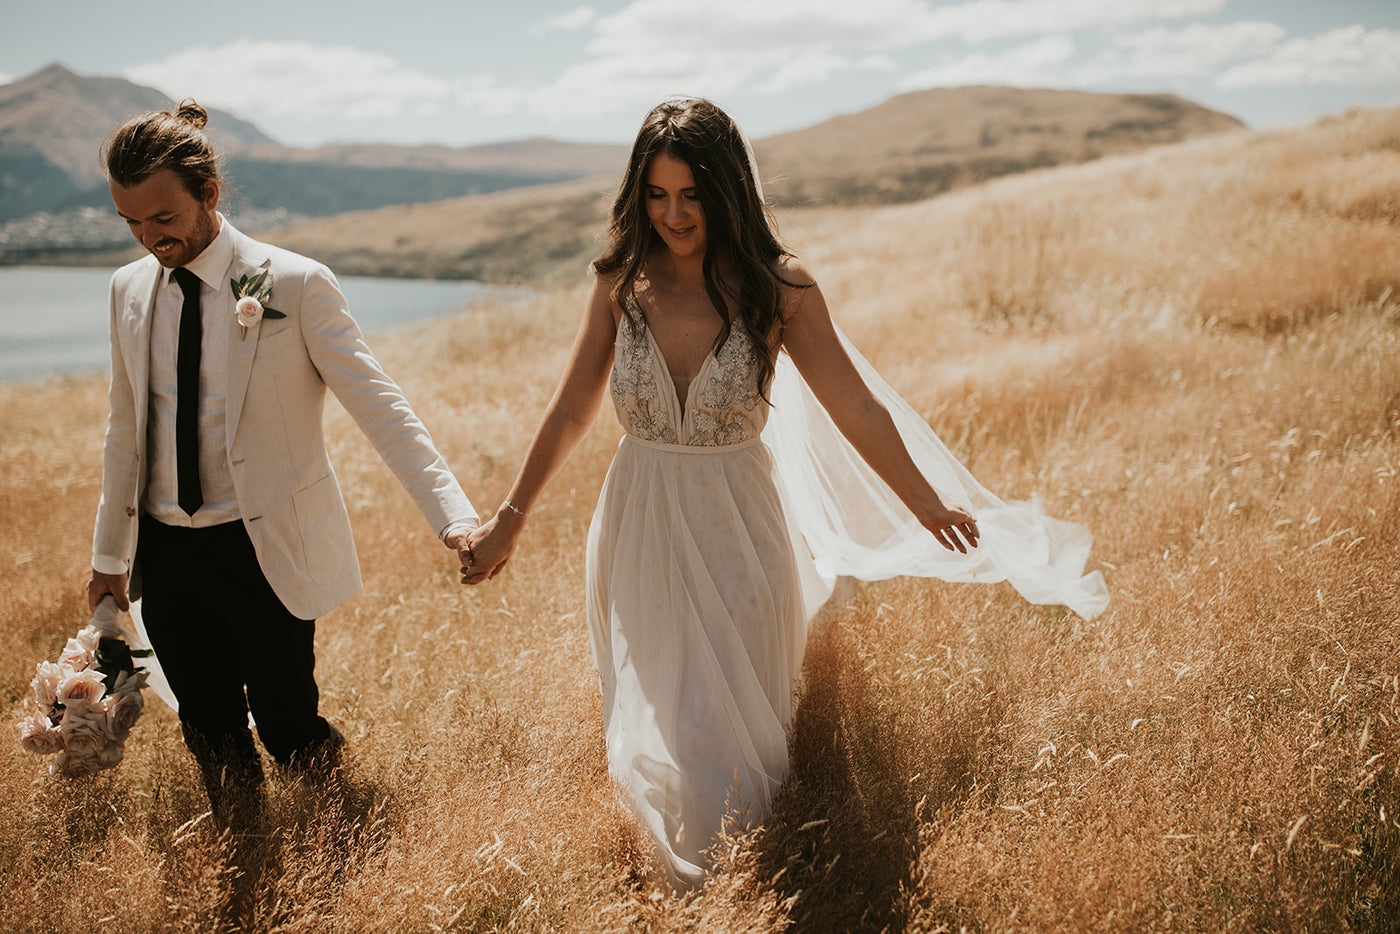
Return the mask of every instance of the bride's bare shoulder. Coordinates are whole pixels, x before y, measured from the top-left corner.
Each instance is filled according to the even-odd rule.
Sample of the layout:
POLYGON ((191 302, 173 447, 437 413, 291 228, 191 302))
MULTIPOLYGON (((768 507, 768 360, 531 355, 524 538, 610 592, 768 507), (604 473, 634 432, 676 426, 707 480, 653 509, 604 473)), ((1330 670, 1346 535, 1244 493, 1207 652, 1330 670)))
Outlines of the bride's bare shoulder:
POLYGON ((805 262, 796 256, 789 254, 783 254, 774 261, 773 270, 776 276, 787 286, 798 289, 809 288, 816 285, 816 280, 805 262))
POLYGON ((791 323, 799 316, 803 308, 811 303, 811 298, 820 296, 816 280, 804 262, 797 257, 786 254, 775 261, 773 269, 775 275, 781 283, 781 315, 784 322, 791 323))
POLYGON ((590 264, 589 271, 593 278, 595 290, 605 290, 612 293, 621 277, 621 271, 616 269, 605 271, 598 268, 596 264, 590 264))

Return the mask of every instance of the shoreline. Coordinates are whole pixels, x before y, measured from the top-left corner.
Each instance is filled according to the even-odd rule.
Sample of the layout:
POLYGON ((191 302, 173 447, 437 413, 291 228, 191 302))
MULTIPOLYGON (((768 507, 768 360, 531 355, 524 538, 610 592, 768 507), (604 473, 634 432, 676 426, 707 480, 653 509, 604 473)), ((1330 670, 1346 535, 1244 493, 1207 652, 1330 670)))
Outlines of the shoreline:
MULTIPOLYGON (((43 250, 25 251, 20 255, 0 253, 0 269, 50 269, 54 268, 89 269, 105 269, 112 271, 145 255, 141 250, 43 250)), ((356 264, 351 262, 332 265, 338 278, 365 278, 433 282, 469 282, 497 288, 520 288, 529 286, 518 282, 490 282, 445 270, 442 274, 423 274, 407 266, 387 267, 377 264, 356 264)))
MULTIPOLYGON (((107 296, 110 267, 54 266, 0 266, 0 382, 7 385, 77 378, 108 372, 110 350, 108 342, 107 296)), ((364 333, 372 338, 472 311, 486 303, 511 303, 536 295, 536 289, 466 280, 414 279, 344 274, 337 276, 353 316, 364 333)))

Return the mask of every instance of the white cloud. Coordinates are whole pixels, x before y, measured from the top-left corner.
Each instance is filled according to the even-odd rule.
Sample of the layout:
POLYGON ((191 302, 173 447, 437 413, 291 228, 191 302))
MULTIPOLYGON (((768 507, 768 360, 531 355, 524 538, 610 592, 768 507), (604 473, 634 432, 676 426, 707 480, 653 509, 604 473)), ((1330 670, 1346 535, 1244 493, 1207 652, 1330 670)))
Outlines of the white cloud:
POLYGON ((581 30, 592 24, 597 18, 597 13, 592 6, 583 5, 569 11, 550 18, 532 28, 531 32, 538 35, 544 32, 554 30, 571 32, 581 30))
POLYGON ((1359 87, 1400 87, 1400 31, 1381 28, 1369 30, 1359 24, 1308 37, 1295 39, 1280 44, 1265 57, 1235 66, 1220 75, 1216 82, 1220 88, 1278 87, 1298 87, 1328 85, 1359 87))
POLYGON ((530 99, 530 93, 522 89, 498 86, 492 76, 480 76, 462 82, 455 96, 457 102, 467 107, 478 111, 487 116, 502 116, 515 112, 530 99))
POLYGON ((908 91, 936 87, 984 84, 1027 86, 1063 86, 1070 71, 1069 62, 1075 51, 1075 43, 1066 36, 1048 36, 997 54, 977 53, 907 75, 898 82, 898 91, 908 91))
POLYGON ((12 83, 15 79, 12 75, 0 71, 0 85, 12 83))
MULTIPOLYGON (((721 97, 741 90, 769 94, 790 93, 856 69, 894 71, 893 52, 941 40, 981 41, 1036 37, 1011 51, 972 55, 905 79, 904 87, 920 87, 951 80, 1048 84, 1064 83, 1075 47, 1068 34, 1091 28, 1121 28, 1207 14, 1220 10, 1229 0, 976 0, 942 7, 925 0, 707 0, 633 0, 617 11, 594 19, 586 59, 567 68, 547 86, 530 93, 530 111, 544 115, 565 107, 579 116, 596 115, 654 101, 671 94, 684 93, 721 97)), ((1144 54, 1127 49, 1118 54, 1125 60, 1142 61, 1144 54)))
POLYGON ((948 4, 917 0, 632 0, 610 14, 584 4, 535 24, 532 33, 561 32, 581 47, 544 86, 501 85, 489 75, 440 78, 378 52, 289 41, 237 41, 222 46, 188 49, 126 71, 130 79, 253 118, 309 114, 319 118, 390 118, 457 109, 492 117, 519 114, 573 120, 640 110, 673 94, 699 94, 722 100, 741 94, 787 95, 865 70, 897 75, 901 53, 932 65, 898 79, 895 90, 980 83, 1064 87, 1100 86, 1124 79, 1211 77, 1221 86, 1400 85, 1400 31, 1354 27, 1289 41, 1283 26, 1266 21, 1196 22, 1221 11, 1230 0, 965 0, 948 4))
POLYGON ((807 50, 782 62, 773 74, 754 87, 759 93, 779 94, 822 82, 836 74, 854 67, 851 59, 819 47, 807 50))
POLYGON ((589 48, 596 55, 620 54, 648 47, 660 52, 675 45, 712 50, 779 50, 783 58, 795 51, 836 44, 881 47, 899 39, 905 25, 928 14, 925 0, 863 0, 859 4, 844 0, 714 0, 703 4, 687 0, 635 0, 629 6, 598 21, 596 37, 589 48))
POLYGON ((748 83, 760 67, 750 56, 708 55, 686 50, 675 50, 665 55, 638 53, 594 58, 566 69, 550 85, 529 92, 529 110, 543 117, 567 112, 571 117, 586 117, 625 110, 641 104, 651 104, 668 96, 683 94, 723 97, 748 83))
POLYGON ((1112 47, 1078 70, 1079 83, 1090 84, 1127 77, 1198 77, 1210 75, 1225 62, 1268 54, 1287 34, 1284 28, 1271 22, 1241 21, 1227 24, 1193 24, 1177 30, 1154 28, 1138 33, 1114 36, 1112 47))
POLYGON ((431 112, 457 90, 454 84, 402 65, 388 56, 347 47, 324 47, 302 42, 241 40, 217 48, 197 47, 180 51, 162 60, 129 68, 124 75, 136 83, 154 86, 174 97, 192 96, 204 104, 234 111, 248 118, 306 113, 355 119, 373 119, 431 112))
POLYGON ((1149 22, 1188 18, 1217 12, 1225 7, 1229 0, 974 0, 963 4, 926 9, 923 15, 902 27, 893 25, 913 42, 944 38, 958 38, 971 43, 1022 36, 1063 34, 1090 29, 1123 28, 1149 22))
POLYGON ((890 73, 895 73, 899 70, 898 65, 892 57, 882 54, 872 54, 859 59, 855 63, 855 67, 866 70, 890 73))
POLYGON ((906 76, 900 83, 901 90, 980 83, 1069 87, 1089 87, 1127 78, 1195 78, 1213 75, 1225 62, 1269 54, 1287 34, 1278 24, 1260 21, 1243 21, 1225 24, 1194 24, 1174 30, 1159 27, 1111 37, 1111 46, 1088 61, 1075 61, 1076 44, 1067 36, 1052 35, 997 53, 973 53, 906 76))
POLYGON ((712 0, 703 4, 688 0, 635 0, 620 11, 600 19, 591 51, 598 55, 628 52, 642 46, 684 41, 687 45, 711 48, 771 48, 778 46, 796 51, 816 45, 839 45, 881 50, 895 49, 938 39, 954 38, 976 43, 994 39, 1061 34, 1088 29, 1116 28, 1211 14, 1223 9, 1229 0, 976 0, 954 5, 934 5, 926 0, 773 0, 712 0))

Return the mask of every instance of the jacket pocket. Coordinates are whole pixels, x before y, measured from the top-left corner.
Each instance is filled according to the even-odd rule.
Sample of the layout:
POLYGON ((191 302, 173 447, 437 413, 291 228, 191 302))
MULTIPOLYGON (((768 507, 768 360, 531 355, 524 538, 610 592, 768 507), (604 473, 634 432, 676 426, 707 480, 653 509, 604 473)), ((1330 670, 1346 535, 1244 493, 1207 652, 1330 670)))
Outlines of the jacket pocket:
POLYGON ((294 494, 293 503, 309 576, 318 583, 325 585, 333 584, 348 574, 353 575, 358 564, 347 511, 334 474, 330 473, 294 494))

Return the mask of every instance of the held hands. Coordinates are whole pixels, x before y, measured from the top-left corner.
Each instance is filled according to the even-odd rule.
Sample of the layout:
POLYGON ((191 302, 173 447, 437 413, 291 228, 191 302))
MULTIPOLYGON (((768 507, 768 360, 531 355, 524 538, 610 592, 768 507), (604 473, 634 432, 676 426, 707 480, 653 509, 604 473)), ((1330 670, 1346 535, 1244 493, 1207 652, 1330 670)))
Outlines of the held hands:
POLYGON ((461 564, 462 584, 475 585, 495 577, 502 570, 514 551, 515 545, 524 525, 524 517, 503 507, 489 521, 468 533, 460 533, 461 544, 456 544, 457 535, 448 544, 457 547, 461 564))

